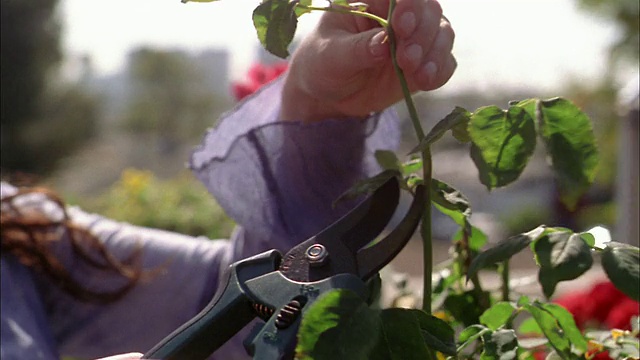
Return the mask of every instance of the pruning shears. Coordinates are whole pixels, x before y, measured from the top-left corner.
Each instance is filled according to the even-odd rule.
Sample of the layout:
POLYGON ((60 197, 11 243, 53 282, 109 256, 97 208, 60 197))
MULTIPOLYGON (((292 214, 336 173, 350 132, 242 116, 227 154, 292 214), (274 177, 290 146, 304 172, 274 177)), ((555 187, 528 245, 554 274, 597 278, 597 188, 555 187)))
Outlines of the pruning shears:
POLYGON ((169 335, 143 356, 143 359, 182 360, 206 359, 252 320, 258 317, 265 321, 256 326, 244 343, 247 353, 257 359, 284 359, 293 357, 299 324, 306 311, 322 294, 335 289, 349 289, 367 301, 369 291, 366 282, 371 279, 402 250, 413 234, 420 220, 424 207, 423 185, 416 187, 412 204, 399 224, 383 240, 372 242, 384 229, 395 211, 399 200, 399 186, 397 178, 391 178, 351 211, 320 232, 291 249, 283 256, 276 249, 233 263, 221 277, 225 280, 212 300, 200 313, 169 335))

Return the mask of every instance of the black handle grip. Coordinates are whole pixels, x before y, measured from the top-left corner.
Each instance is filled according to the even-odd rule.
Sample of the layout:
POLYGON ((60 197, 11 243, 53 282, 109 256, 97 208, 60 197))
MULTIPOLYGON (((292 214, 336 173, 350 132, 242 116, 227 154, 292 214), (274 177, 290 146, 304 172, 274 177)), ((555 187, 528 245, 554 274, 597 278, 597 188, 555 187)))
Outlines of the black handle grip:
POLYGON ((281 255, 275 249, 233 264, 226 273, 226 282, 211 302, 197 315, 168 336, 146 353, 141 359, 176 360, 204 360, 257 316, 252 306, 251 301, 244 289, 244 282, 250 279, 274 271, 279 264, 281 255))

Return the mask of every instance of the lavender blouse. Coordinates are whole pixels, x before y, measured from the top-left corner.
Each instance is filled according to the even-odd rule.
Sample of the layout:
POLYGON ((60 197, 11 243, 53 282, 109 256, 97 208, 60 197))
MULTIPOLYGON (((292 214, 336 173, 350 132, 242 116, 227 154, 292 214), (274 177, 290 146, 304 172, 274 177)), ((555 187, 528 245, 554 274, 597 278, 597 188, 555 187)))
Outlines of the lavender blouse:
MULTIPOLYGON (((356 181, 380 171, 372 155, 376 149, 395 149, 399 140, 397 115, 391 109, 365 119, 327 120, 318 123, 278 122, 282 79, 278 79, 224 115, 218 126, 207 133, 201 145, 192 152, 189 166, 225 210, 239 225, 229 240, 212 241, 202 237, 194 237, 117 222, 74 208, 67 209, 73 221, 90 229, 116 257, 124 258, 140 245, 142 249, 142 265, 146 268, 162 267, 163 271, 138 284, 121 300, 105 306, 80 302, 67 295, 45 277, 20 264, 12 255, 3 253, 1 259, 1 319, 0 356, 3 360, 22 359, 58 359, 62 356, 90 359, 121 353, 146 351, 201 310, 212 298, 218 286, 218 274, 233 261, 273 248, 284 251, 317 232, 347 211, 352 204, 344 203, 333 209, 332 201, 356 181)), ((68 241, 63 240, 52 249, 78 281, 93 289, 106 290, 121 285, 116 278, 86 267, 72 255, 68 241)), ((245 334, 241 332, 211 358, 247 359, 241 344, 245 334)), ((61 216, 42 197, 25 195, 20 201, 21 206, 44 212, 51 217, 61 216)), ((3 197, 14 193, 17 189, 3 182, 0 193, 3 197)))

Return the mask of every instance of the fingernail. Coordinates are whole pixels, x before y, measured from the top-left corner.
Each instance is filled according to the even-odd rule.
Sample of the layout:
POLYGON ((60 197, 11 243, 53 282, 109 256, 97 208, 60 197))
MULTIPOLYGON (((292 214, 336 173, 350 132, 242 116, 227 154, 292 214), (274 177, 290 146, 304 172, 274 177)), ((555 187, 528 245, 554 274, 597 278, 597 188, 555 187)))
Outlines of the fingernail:
POLYGON ((369 46, 371 54, 375 57, 380 57, 384 55, 387 47, 385 43, 384 45, 384 40, 386 36, 386 34, 384 31, 380 31, 380 32, 373 36, 370 42, 369 46))
POLYGON ((429 81, 433 81, 436 77, 438 70, 437 66, 434 62, 430 62, 425 65, 423 72, 424 71, 425 72, 429 80, 429 81))
POLYGON ((407 36, 413 33, 414 30, 416 26, 416 18, 414 13, 412 12, 406 12, 401 16, 400 21, 400 28, 403 34, 403 35, 407 36))
POLYGON ((415 64, 417 64, 420 60, 422 56, 423 51, 421 46, 416 44, 412 44, 406 48, 405 53, 406 56, 409 61, 415 64))

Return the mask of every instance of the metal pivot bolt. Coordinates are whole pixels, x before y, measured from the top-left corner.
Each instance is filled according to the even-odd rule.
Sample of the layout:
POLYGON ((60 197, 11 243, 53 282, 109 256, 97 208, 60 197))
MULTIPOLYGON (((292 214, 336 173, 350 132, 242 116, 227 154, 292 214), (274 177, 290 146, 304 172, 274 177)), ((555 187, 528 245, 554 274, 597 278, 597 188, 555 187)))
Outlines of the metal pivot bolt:
POLYGON ((326 261, 328 257, 329 253, 323 245, 319 244, 312 244, 306 251, 306 256, 309 261, 310 265, 315 266, 319 266, 323 265, 326 261))

